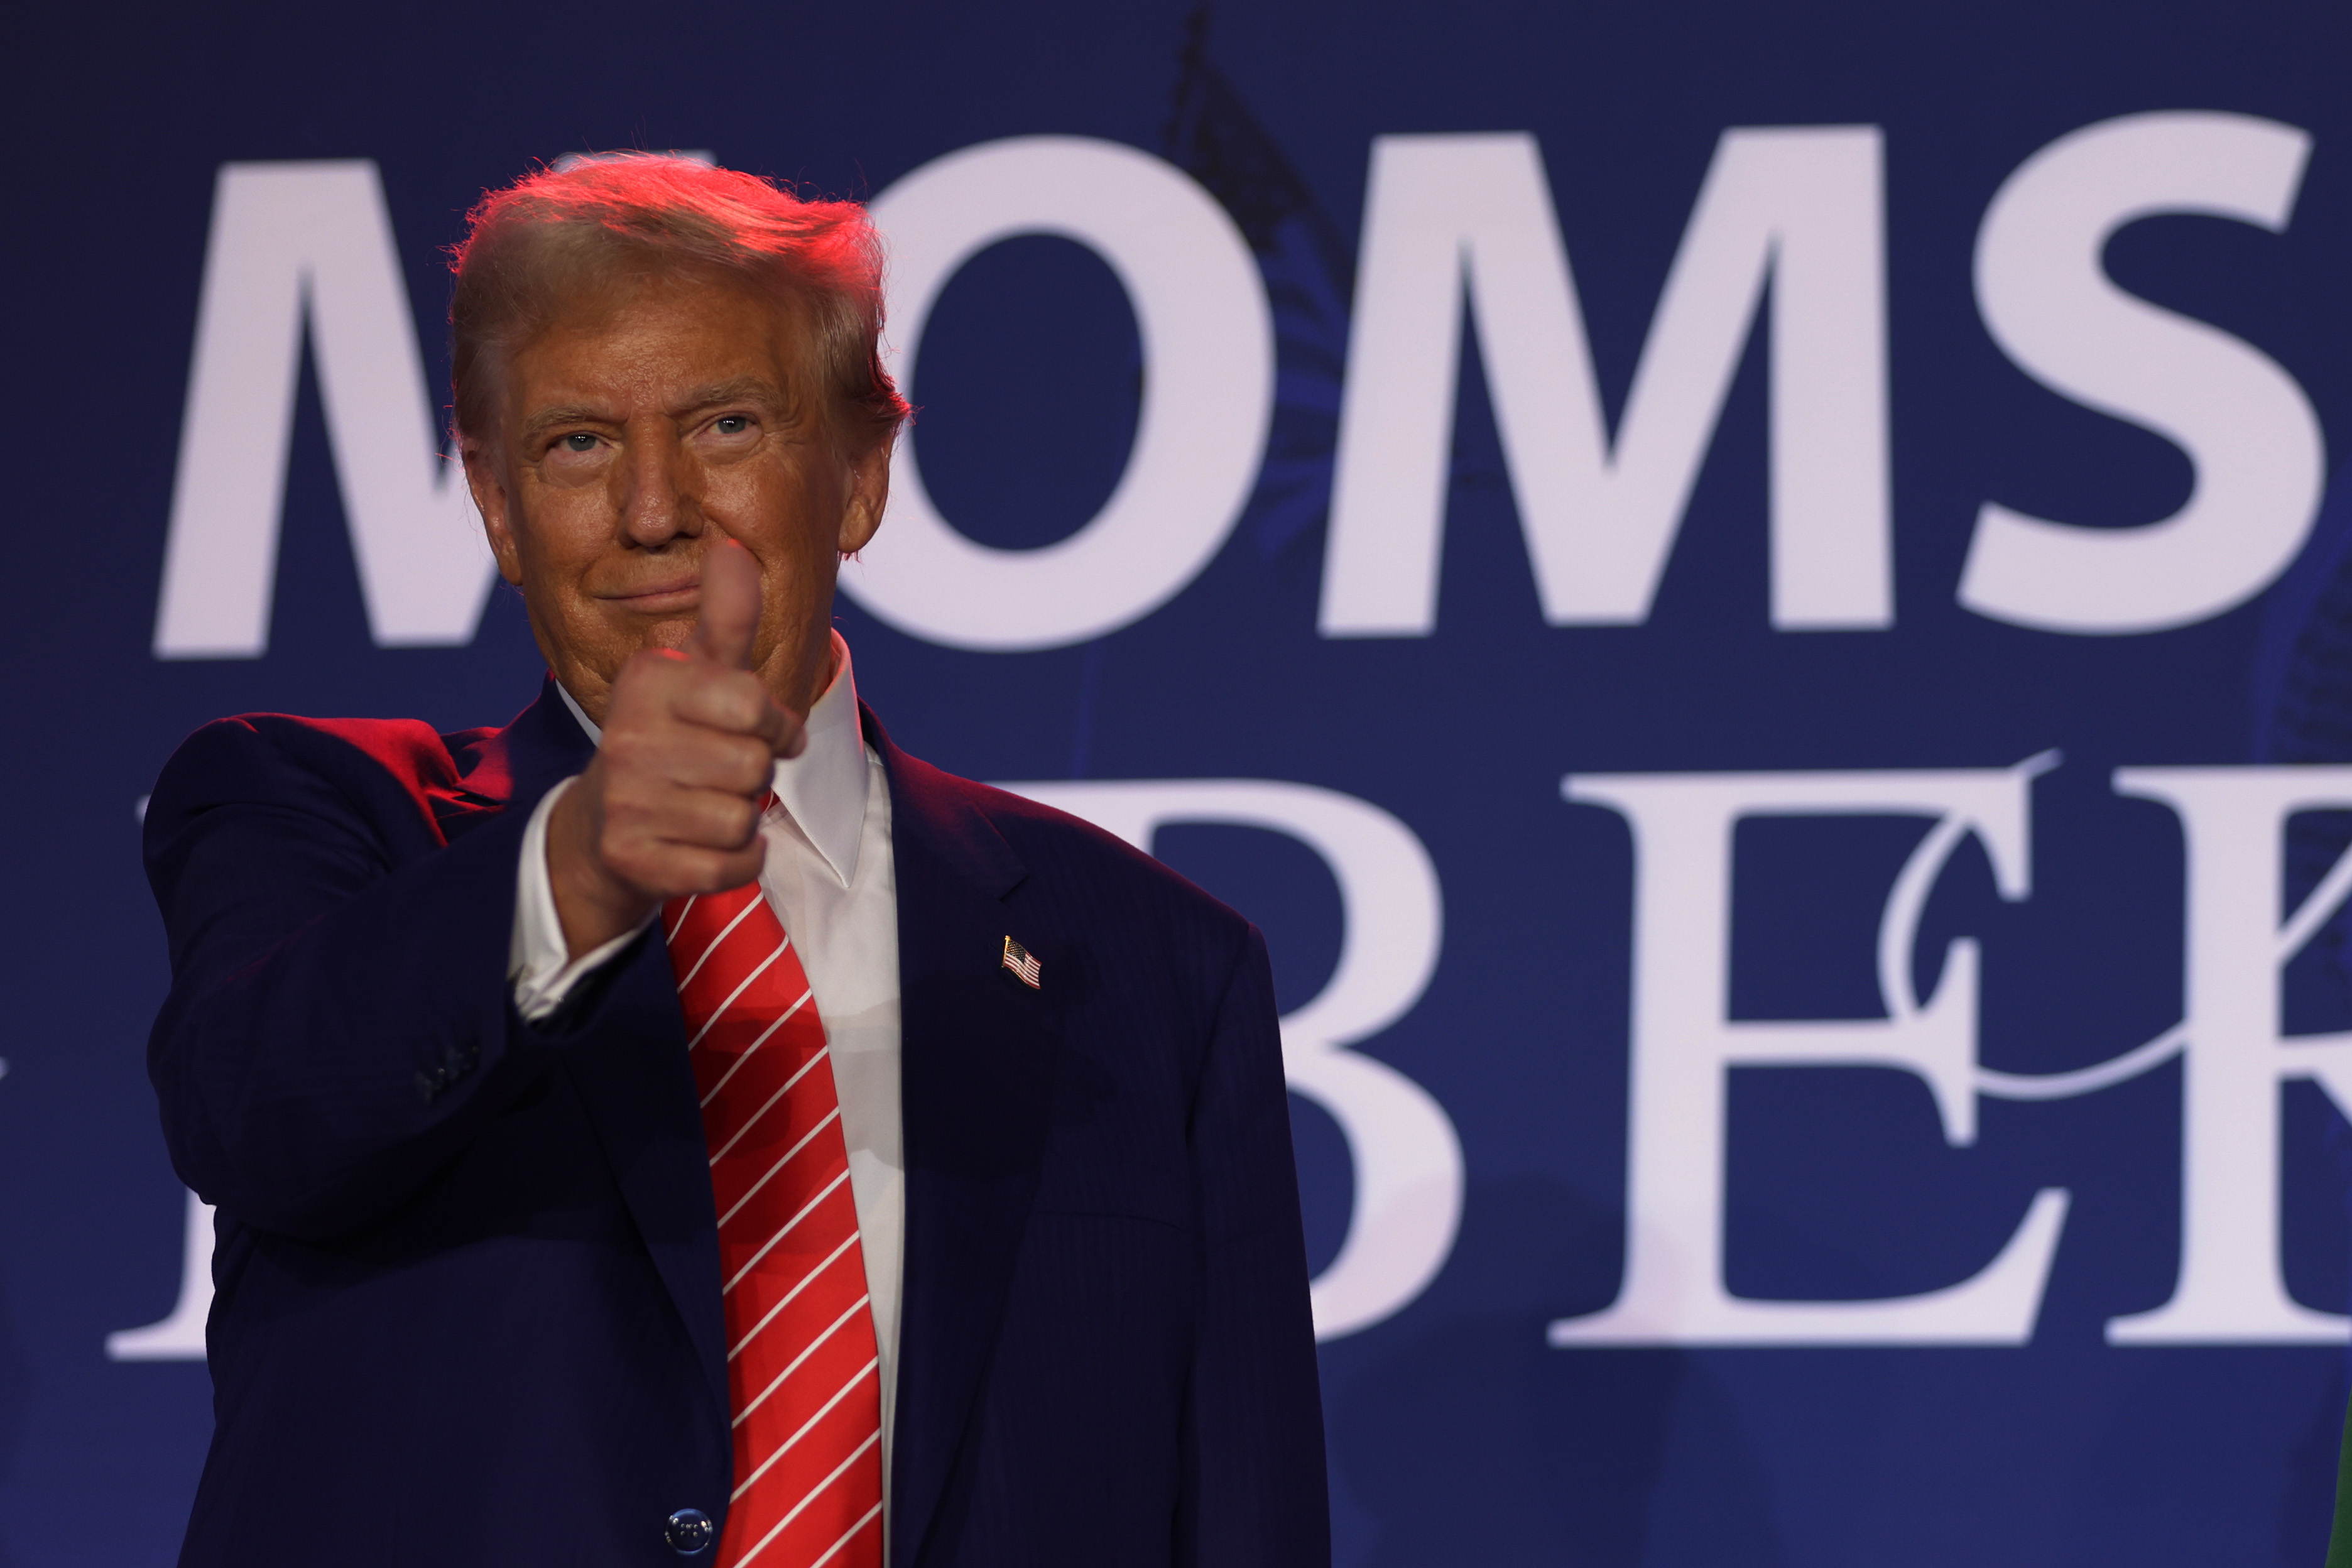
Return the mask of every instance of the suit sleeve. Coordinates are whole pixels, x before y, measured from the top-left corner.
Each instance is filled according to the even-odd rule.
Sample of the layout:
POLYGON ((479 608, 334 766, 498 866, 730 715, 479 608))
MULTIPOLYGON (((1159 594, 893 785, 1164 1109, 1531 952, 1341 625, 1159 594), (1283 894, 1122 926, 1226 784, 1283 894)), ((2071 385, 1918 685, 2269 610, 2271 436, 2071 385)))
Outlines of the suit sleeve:
POLYGON ((228 721, 198 732, 168 766, 149 808, 148 868, 170 942, 173 984, 151 1036, 149 1059, 175 1171, 201 1196, 253 1226, 317 1240, 371 1226, 413 1198, 491 1117, 533 1086, 583 1010, 576 1005, 542 1028, 515 1013, 508 980, 520 847, 530 812, 505 810, 445 847, 399 781, 352 746, 347 768, 297 754, 252 725, 228 721))
POLYGON ((1193 1113, 1192 1158, 1203 1223, 1205 1289, 1183 1439, 1184 1482, 1177 1523, 1177 1562, 1200 1568, 1317 1568, 1330 1562, 1322 1417, 1301 1219, 1270 967, 1262 936, 1253 927, 1220 1004, 1193 1113))

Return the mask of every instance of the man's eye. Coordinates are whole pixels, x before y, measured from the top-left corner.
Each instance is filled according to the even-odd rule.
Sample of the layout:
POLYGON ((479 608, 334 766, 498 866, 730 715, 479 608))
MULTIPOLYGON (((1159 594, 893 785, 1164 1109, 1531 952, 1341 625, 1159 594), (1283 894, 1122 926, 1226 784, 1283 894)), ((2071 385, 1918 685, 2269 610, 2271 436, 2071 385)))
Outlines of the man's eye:
POLYGON ((593 450, 597 443, 597 437, 591 433, 576 432, 562 437, 560 443, 562 449, 573 453, 586 453, 593 450))
POLYGON ((715 423, 715 427, 719 434, 730 436, 742 434, 750 428, 751 421, 748 416, 721 416, 715 423))

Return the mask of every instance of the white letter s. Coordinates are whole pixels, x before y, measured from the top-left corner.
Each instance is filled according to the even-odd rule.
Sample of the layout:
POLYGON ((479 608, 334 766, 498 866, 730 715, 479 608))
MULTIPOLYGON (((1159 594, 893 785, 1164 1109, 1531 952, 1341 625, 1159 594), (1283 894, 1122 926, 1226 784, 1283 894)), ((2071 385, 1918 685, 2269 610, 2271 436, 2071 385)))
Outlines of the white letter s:
POLYGON ((2187 213, 2231 218, 2280 233, 2288 223, 2311 142, 2306 132, 2276 122, 2223 112, 2157 112, 2101 121, 2060 138, 2021 163, 1993 198, 1979 232, 1975 287, 1986 327, 2008 356, 2041 382, 2082 405, 2156 431, 2189 454, 2197 475, 2189 500, 2168 519, 2129 529, 2078 527, 1984 504, 1958 590, 1959 603, 1980 615, 2022 626, 2076 634, 2142 633, 2179 627, 2224 613, 2263 590, 2299 552, 2315 518, 2324 481, 2325 452, 2319 424, 2305 394, 2280 365, 2241 340, 2123 292, 2102 271, 2102 248, 2118 228, 2145 216, 2187 213))

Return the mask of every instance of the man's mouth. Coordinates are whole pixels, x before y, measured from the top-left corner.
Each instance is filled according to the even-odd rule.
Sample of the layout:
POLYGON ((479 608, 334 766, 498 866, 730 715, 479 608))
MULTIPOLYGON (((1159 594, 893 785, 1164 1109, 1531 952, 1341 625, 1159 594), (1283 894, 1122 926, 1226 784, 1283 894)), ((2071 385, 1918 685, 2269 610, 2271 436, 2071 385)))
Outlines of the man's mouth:
POLYGON ((646 614, 669 614, 696 607, 699 595, 699 574, 688 574, 635 587, 628 591, 600 595, 605 601, 633 611, 646 614))

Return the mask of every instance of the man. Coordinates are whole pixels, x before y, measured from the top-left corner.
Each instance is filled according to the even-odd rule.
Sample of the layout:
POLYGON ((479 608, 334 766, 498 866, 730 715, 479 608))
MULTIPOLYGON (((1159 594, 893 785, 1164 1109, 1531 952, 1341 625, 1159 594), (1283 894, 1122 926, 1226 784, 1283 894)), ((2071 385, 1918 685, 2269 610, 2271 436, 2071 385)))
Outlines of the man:
POLYGON ((877 253, 861 211, 678 160, 638 158, 535 175, 480 204, 455 268, 455 408, 467 476, 504 577, 520 588, 551 679, 510 727, 438 737, 421 723, 250 715, 201 730, 166 767, 147 816, 146 851, 174 969, 150 1055, 176 1170, 218 1210, 211 1352, 218 1423, 182 1557, 187 1564, 653 1563, 1290 1566, 1328 1560, 1320 1431, 1304 1261, 1267 962, 1247 922, 1104 834, 907 757, 862 706, 829 610, 837 563, 877 530, 902 403, 878 363, 877 253))

